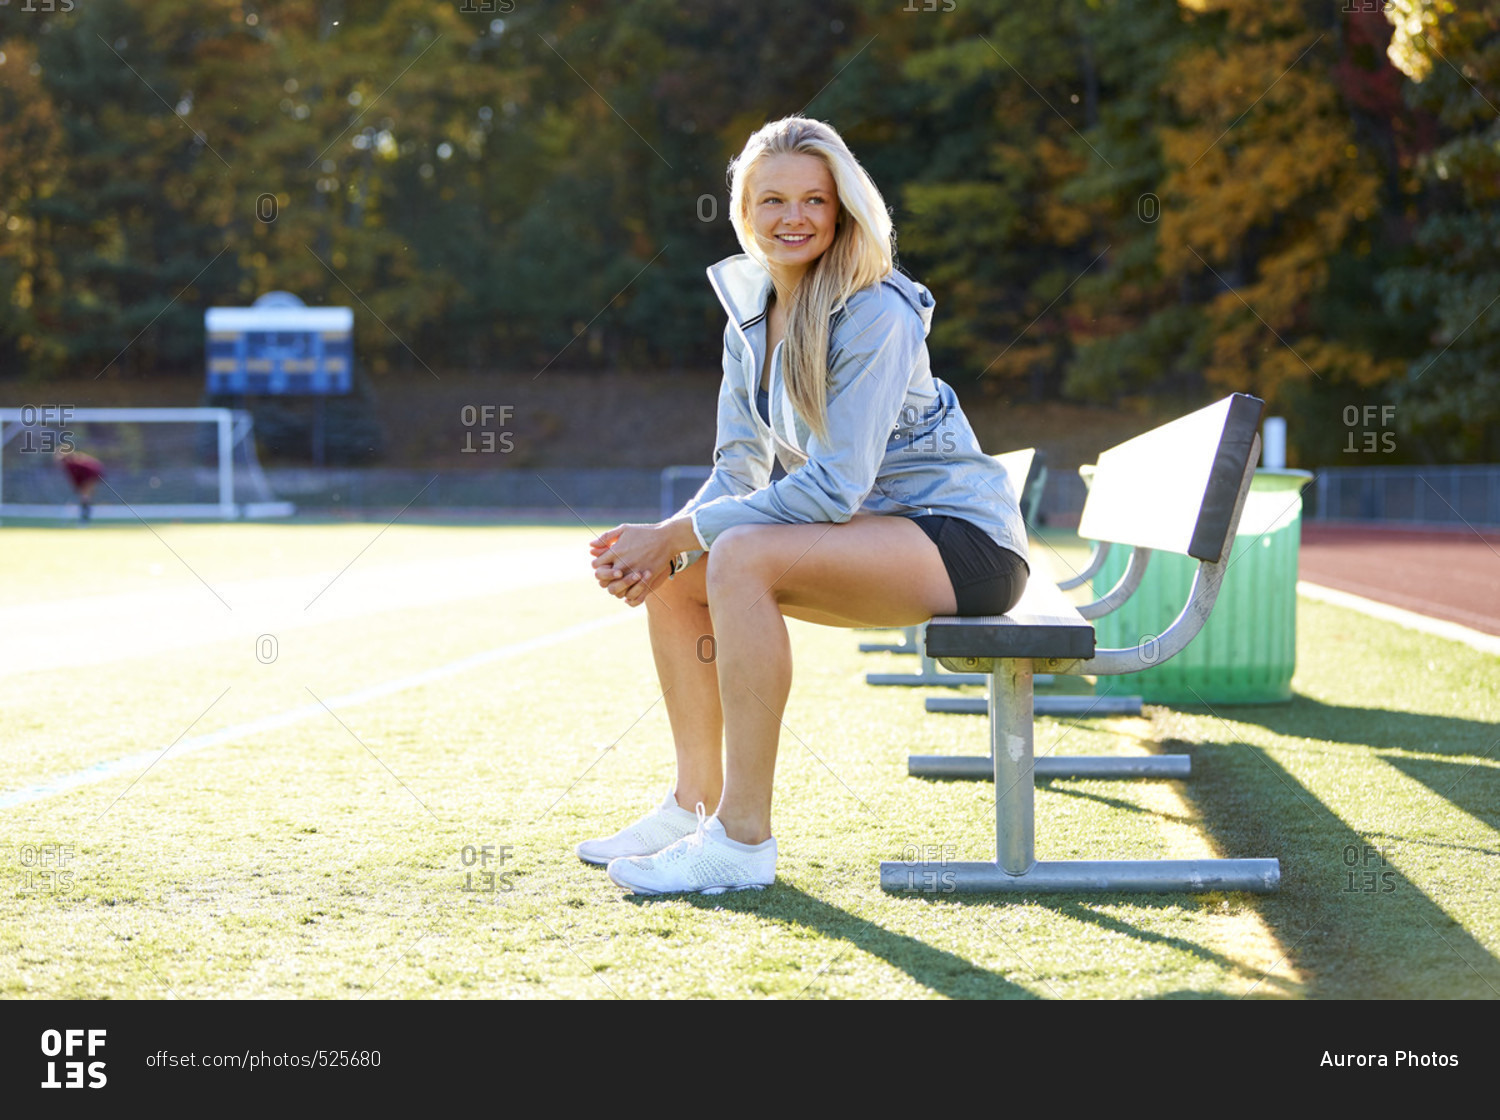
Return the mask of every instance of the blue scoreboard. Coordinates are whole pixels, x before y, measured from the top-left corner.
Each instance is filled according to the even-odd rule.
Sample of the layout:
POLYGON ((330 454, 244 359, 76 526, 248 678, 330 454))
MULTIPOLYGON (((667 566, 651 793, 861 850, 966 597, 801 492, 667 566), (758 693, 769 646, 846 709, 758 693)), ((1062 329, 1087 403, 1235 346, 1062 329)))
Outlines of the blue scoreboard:
POLYGON ((348 393, 351 388, 353 357, 352 331, 354 319, 351 307, 307 307, 296 296, 283 292, 271 292, 258 298, 252 307, 216 307, 205 310, 207 345, 207 389, 210 394, 257 395, 305 395, 322 396, 348 393))

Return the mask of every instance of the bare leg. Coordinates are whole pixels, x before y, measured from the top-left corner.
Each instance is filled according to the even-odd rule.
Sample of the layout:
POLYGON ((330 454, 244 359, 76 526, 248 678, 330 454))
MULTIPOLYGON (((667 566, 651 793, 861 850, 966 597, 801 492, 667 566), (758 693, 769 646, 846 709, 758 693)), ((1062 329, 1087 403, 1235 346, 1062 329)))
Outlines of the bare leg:
POLYGON ((723 784, 723 720, 716 669, 714 628, 707 601, 704 558, 673 578, 662 582, 646 600, 653 654, 674 740, 677 764, 676 797, 679 806, 691 810, 700 800, 710 812, 719 802, 723 784))
POLYGON ((719 535, 708 558, 707 598, 717 644, 717 678, 728 764, 717 814, 729 838, 751 845, 769 839, 772 786, 781 722, 791 682, 791 651, 784 615, 844 626, 912 625, 955 609, 954 593, 937 548, 920 528, 904 517, 863 517, 845 523, 738 527, 719 535))

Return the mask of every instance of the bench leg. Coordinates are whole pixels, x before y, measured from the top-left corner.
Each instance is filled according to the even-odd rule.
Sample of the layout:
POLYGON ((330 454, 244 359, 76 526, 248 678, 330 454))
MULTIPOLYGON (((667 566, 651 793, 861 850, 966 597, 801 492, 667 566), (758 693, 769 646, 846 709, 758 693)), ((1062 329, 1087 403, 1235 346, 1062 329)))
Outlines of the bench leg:
POLYGON ((992 863, 932 861, 881 861, 880 886, 887 891, 936 894, 975 892, 1062 893, 1090 891, 1143 892, 1276 891, 1280 880, 1279 861, 1272 859, 1142 861, 1138 860, 1036 861, 1034 853, 1034 734, 1032 718, 1032 673, 1029 659, 997 662, 990 684, 992 769, 996 792, 996 860, 992 863))
MULTIPOLYGON (((1034 776, 1045 779, 1122 779, 1135 778, 1180 779, 1190 776, 1190 755, 1158 755, 1129 757, 1089 756, 1044 757, 1035 760, 1034 776)), ((984 756, 949 756, 913 755, 908 758, 909 776, 961 780, 990 780, 993 775, 993 760, 984 756)))
POLYGON ((1034 722, 1032 716, 1033 691, 1032 666, 1030 660, 1007 660, 997 664, 990 680, 990 742, 996 797, 995 803, 997 864, 1009 875, 1023 875, 1034 863, 1034 722))
POLYGON ((921 894, 988 893, 1016 893, 1020 894, 1105 892, 1114 893, 1205 893, 1221 891, 1272 893, 1279 889, 1280 876, 1279 861, 1272 859, 1208 859, 1200 860, 1039 861, 1024 875, 1010 875, 996 863, 946 862, 915 863, 882 861, 880 868, 881 889, 891 892, 921 894))

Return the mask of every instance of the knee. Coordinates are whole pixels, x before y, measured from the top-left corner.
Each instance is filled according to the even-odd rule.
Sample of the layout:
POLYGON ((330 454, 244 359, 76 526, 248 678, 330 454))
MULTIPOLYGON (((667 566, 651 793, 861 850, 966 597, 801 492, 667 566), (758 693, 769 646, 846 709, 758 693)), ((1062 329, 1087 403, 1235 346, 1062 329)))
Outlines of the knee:
POLYGON ((716 538, 707 559, 706 583, 710 602, 742 594, 758 597, 775 581, 771 571, 772 552, 766 527, 742 525, 729 528, 716 538))

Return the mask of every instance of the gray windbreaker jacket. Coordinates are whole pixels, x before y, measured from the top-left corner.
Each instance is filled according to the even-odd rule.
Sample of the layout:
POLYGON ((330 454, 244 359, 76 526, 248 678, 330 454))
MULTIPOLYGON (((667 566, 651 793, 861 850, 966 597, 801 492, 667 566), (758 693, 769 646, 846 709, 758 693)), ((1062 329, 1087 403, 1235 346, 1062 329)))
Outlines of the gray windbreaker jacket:
MULTIPOLYGON (((710 550, 717 535, 734 525, 845 522, 856 512, 890 515, 947 515, 971 521, 1002 546, 1027 558, 1026 532, 1015 492, 1023 480, 1011 481, 996 461, 982 451, 951 387, 932 376, 925 342, 935 303, 930 291, 897 272, 856 294, 831 318, 828 403, 829 439, 817 440, 794 411, 780 372, 780 346, 771 362, 768 426, 754 405, 764 351, 771 276, 761 265, 742 253, 709 268, 709 280, 727 311, 715 457, 711 476, 677 516, 689 515, 701 546, 710 550), (788 474, 770 483, 773 451, 788 474)), ((703 554, 697 551, 682 558, 688 564, 703 554)))

